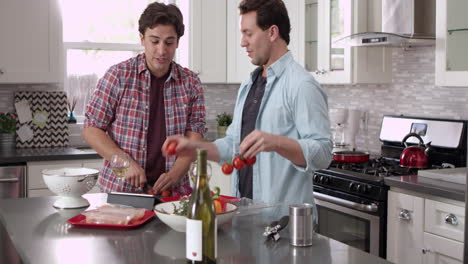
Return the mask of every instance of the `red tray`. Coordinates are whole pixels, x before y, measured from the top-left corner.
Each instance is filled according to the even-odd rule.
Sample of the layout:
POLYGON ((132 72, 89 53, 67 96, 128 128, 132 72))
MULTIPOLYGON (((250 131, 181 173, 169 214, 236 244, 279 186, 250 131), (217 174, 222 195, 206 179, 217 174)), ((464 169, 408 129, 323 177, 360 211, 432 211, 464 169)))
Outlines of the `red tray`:
POLYGON ((77 215, 67 220, 67 223, 69 223, 75 226, 85 227, 102 228, 109 228, 126 229, 133 228, 141 225, 145 223, 155 215, 156 214, 152 211, 146 210, 144 216, 139 220, 128 225, 103 224, 87 223, 85 221, 86 216, 82 214, 77 215))

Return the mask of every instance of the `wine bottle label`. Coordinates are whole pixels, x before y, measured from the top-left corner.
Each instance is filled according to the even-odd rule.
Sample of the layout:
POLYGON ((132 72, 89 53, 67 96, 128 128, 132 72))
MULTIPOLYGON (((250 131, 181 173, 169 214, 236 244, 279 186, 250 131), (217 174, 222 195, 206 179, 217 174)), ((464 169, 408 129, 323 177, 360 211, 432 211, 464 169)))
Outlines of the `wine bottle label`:
POLYGON ((186 219, 186 258, 190 260, 198 261, 202 261, 202 221, 200 220, 186 219))

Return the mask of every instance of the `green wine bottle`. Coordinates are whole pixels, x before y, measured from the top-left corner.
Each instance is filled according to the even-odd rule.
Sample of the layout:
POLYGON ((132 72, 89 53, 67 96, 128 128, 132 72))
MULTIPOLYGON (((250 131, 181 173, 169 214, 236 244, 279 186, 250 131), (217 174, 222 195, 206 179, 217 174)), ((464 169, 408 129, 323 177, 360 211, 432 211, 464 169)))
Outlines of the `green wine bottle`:
POLYGON ((217 251, 217 225, 214 204, 212 199, 208 182, 207 167, 207 151, 203 149, 197 149, 197 176, 194 188, 189 200, 186 227, 186 257, 189 263, 216 263, 217 251))

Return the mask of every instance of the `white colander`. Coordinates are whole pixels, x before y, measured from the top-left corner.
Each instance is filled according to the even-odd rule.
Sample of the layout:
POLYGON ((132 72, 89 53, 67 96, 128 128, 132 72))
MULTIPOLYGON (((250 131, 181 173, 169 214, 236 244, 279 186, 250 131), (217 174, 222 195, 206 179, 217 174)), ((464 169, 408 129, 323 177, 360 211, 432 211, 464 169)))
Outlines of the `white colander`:
POLYGON ((80 208, 89 206, 89 202, 81 196, 91 190, 96 183, 98 177, 99 171, 94 169, 84 168, 60 168, 62 169, 43 170, 42 172, 43 178, 50 191, 51 191, 61 197, 53 204, 54 207, 62 209, 71 208, 80 208))

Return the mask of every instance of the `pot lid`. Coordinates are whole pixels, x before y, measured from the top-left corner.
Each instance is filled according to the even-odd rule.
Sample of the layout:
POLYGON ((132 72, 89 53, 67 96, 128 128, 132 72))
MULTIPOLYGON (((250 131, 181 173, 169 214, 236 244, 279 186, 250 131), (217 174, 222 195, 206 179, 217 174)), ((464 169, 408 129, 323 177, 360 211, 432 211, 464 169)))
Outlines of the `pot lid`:
POLYGON ((42 171, 42 174, 48 176, 65 176, 70 177, 68 176, 74 177, 79 176, 96 175, 100 172, 99 171, 95 169, 85 168, 62 168, 58 169, 47 169, 42 171))

